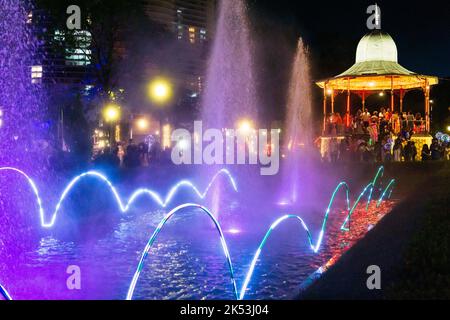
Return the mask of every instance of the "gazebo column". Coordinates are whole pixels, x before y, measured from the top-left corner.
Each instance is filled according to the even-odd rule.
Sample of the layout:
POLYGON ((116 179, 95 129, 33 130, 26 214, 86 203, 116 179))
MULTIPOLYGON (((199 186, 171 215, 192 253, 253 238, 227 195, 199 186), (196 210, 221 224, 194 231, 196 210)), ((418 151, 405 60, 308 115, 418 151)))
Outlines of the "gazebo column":
POLYGON ((333 113, 335 113, 335 94, 333 89, 331 92, 331 113, 335 114, 333 113))
POLYGON ((426 130, 428 132, 430 132, 430 87, 429 82, 430 81, 426 80, 425 89, 425 112, 426 130))
POLYGON ((324 136, 326 132, 327 108, 327 86, 325 83, 323 93, 323 134, 324 136))
POLYGON ((346 126, 349 127, 350 125, 350 112, 351 108, 350 107, 350 79, 348 79, 347 99, 347 105, 346 122, 346 126))
POLYGON ((362 111, 365 112, 366 96, 365 90, 363 90, 362 95, 362 111))
POLYGON ((391 79, 391 112, 393 115, 394 111, 394 101, 395 103, 394 98, 394 81, 392 76, 391 79))
POLYGON ((403 102, 405 94, 405 90, 403 89, 401 89, 400 92, 399 97, 400 95, 400 114, 404 113, 403 112, 403 102))

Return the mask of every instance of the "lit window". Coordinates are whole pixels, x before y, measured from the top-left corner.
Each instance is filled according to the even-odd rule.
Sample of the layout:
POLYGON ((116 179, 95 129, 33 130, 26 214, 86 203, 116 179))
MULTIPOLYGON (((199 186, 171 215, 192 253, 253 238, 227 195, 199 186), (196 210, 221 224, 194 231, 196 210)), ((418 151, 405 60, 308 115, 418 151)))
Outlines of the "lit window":
POLYGON ((76 36, 75 41, 76 39, 76 44, 77 48, 66 48, 66 65, 73 66, 86 66, 91 64, 92 50, 88 49, 91 45, 92 37, 90 31, 75 31, 74 35, 76 36))
POLYGON ((38 65, 36 66, 32 66, 31 69, 31 75, 32 83, 40 83, 43 76, 43 70, 42 66, 38 65))
POLYGON ((178 38, 180 41, 183 37, 183 32, 184 34, 183 30, 183 26, 182 25, 178 25, 178 38))
POLYGON ((200 32, 200 39, 202 40, 206 40, 207 38, 207 31, 205 29, 201 29, 200 32))
POLYGON ((193 27, 189 27, 188 32, 189 30, 189 39, 190 43, 194 44, 196 41, 196 29, 193 27))

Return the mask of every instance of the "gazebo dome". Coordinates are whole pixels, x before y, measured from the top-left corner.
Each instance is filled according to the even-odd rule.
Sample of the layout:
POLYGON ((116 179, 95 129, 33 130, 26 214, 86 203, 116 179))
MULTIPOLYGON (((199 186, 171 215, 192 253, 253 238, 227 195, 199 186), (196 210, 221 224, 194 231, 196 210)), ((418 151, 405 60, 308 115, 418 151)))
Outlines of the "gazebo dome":
POLYGON ((381 31, 377 30, 372 32, 365 35, 360 41, 357 48, 356 57, 356 63, 371 61, 383 61, 398 62, 398 58, 397 47, 394 41, 390 35, 381 31))
MULTIPOLYGON (((315 82, 319 87, 323 89, 324 99, 323 103, 324 113, 323 131, 326 132, 327 116, 327 97, 331 95, 331 112, 335 113, 335 97, 339 94, 347 92, 346 121, 346 125, 350 127, 351 101, 351 93, 357 93, 362 99, 362 110, 365 110, 365 105, 366 97, 377 92, 390 91, 390 102, 391 112, 395 112, 395 93, 399 96, 400 112, 403 112, 403 99, 406 92, 415 89, 422 89, 425 94, 425 123, 426 131, 430 131, 430 90, 432 86, 438 84, 438 77, 419 74, 405 68, 398 63, 398 53, 396 44, 390 35, 380 30, 375 30, 365 35, 359 42, 356 52, 356 63, 344 72, 334 77, 315 82)), ((322 139, 322 148, 324 144, 322 139)))
POLYGON ((438 83, 437 77, 421 75, 407 69, 398 63, 398 53, 396 44, 390 35, 380 30, 375 30, 362 37, 357 47, 356 54, 356 63, 344 72, 332 78, 317 82, 317 85, 322 88, 326 87, 333 90, 368 91, 397 90, 407 90, 421 88, 434 85, 438 83))

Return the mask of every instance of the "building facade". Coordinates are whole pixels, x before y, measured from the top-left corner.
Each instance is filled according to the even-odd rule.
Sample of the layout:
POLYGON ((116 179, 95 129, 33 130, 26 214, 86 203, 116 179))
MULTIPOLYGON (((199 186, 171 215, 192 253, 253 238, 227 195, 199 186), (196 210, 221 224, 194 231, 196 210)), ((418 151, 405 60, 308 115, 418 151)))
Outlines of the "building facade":
POLYGON ((66 34, 66 30, 56 27, 51 16, 43 10, 36 9, 28 13, 27 23, 34 29, 34 34, 39 40, 41 45, 37 50, 31 76, 33 83, 55 84, 73 86, 81 86, 87 84, 92 75, 92 52, 91 45, 92 39, 91 35, 88 31, 82 30, 77 31, 69 36, 66 34))
POLYGON ((213 39, 216 14, 216 0, 145 0, 144 8, 146 16, 154 22, 160 24, 169 32, 173 35, 174 39, 178 42, 177 46, 182 53, 177 60, 174 66, 174 70, 177 80, 181 82, 182 86, 190 90, 195 94, 201 94, 204 84, 204 77, 206 69, 208 43, 213 39))

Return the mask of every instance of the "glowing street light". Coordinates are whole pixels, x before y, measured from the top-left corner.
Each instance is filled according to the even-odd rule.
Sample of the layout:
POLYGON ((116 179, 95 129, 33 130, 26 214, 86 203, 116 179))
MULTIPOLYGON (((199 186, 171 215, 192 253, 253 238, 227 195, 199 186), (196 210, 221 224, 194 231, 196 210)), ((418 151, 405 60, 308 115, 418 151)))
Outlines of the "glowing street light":
POLYGON ((150 84, 148 89, 148 93, 150 98, 155 104, 159 104, 159 105, 167 103, 172 97, 173 93, 173 90, 172 85, 167 79, 161 78, 155 78, 150 84))
POLYGON ((144 130, 148 129, 149 125, 149 123, 147 119, 143 118, 139 119, 138 119, 136 123, 138 129, 139 128, 140 130, 144 130))
POLYGON ((108 122, 116 122, 120 117, 120 107, 117 105, 113 104, 109 104, 104 108, 103 113, 104 119, 108 122))
POLYGON ((238 129, 241 133, 246 134, 247 134, 251 133, 253 129, 253 125, 251 121, 246 119, 242 119, 238 124, 238 129))
POLYGON ((450 125, 448 126, 447 127, 447 131, 450 132, 450 125))
POLYGON ((118 130, 120 130, 120 126, 119 128, 115 130, 115 134, 113 134, 114 130, 114 125, 120 118, 120 107, 115 104, 111 103, 107 105, 106 105, 103 111, 103 116, 105 120, 105 121, 109 123, 109 129, 108 127, 109 135, 109 142, 111 146, 115 140, 118 141, 120 137, 119 138, 117 137, 121 135, 120 134, 118 130))

